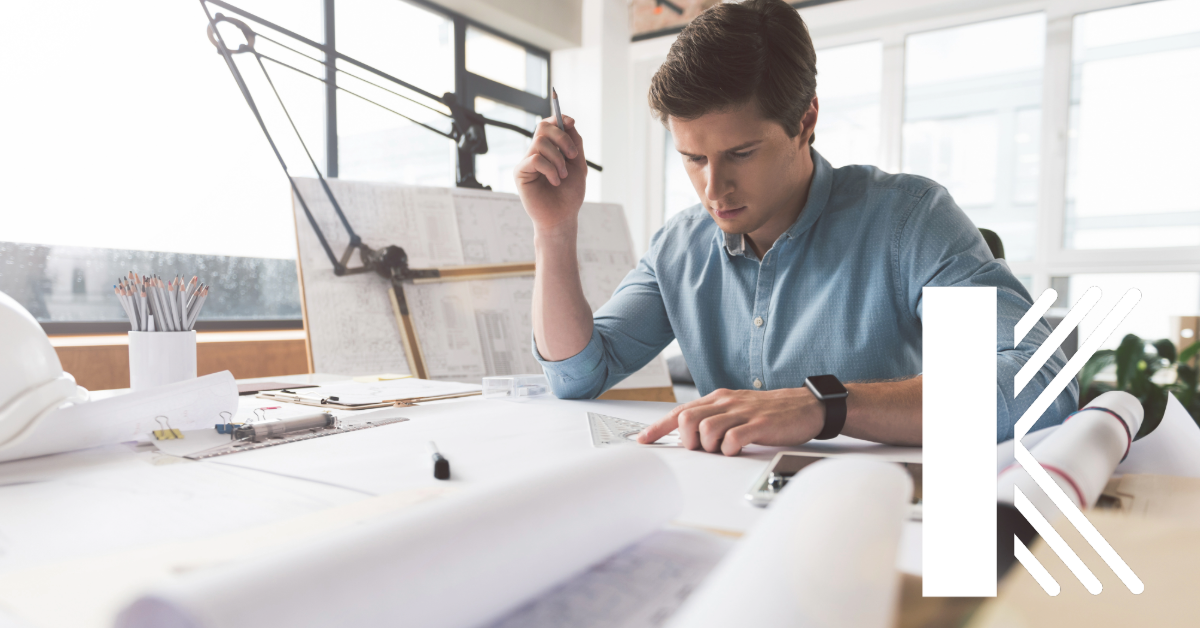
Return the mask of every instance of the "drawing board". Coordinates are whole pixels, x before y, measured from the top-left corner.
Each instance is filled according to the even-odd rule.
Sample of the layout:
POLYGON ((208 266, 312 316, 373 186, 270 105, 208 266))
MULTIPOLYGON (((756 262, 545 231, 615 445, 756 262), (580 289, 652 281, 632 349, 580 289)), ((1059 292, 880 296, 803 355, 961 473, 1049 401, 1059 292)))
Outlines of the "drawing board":
MULTIPOLYGON (((533 226, 516 195, 477 190, 421 187, 329 179, 328 184, 351 225, 367 245, 377 249, 392 244, 405 248, 411 268, 440 268, 534 262, 533 226)), ((501 273, 484 279, 420 281, 406 284, 404 291, 424 375, 430 379, 476 383, 484 376, 542 372, 531 351, 533 274, 501 273)), ((406 347, 389 294, 389 282, 373 272, 337 277, 298 201, 294 203, 304 313, 312 371, 345 374, 414 373, 411 342, 406 347)), ((637 263, 623 210, 616 204, 585 203, 580 214, 579 262, 585 297, 593 311, 608 300, 622 279, 637 263)), ((349 239, 317 179, 297 178, 295 183, 336 256, 344 250, 349 239)), ((659 389, 669 392, 671 383, 664 361, 660 356, 616 386, 617 389, 659 389)))

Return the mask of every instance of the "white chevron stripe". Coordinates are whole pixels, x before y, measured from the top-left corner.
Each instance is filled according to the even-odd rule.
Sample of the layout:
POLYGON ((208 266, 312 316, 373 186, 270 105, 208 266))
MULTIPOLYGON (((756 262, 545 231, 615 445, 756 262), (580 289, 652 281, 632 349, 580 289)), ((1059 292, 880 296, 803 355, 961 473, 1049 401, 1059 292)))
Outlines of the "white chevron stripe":
POLYGON ((1102 293, 1098 287, 1092 286, 1084 293, 1072 308, 1068 314, 1038 349, 1030 359, 1018 372, 1015 377, 1014 398, 1021 392, 1059 347, 1070 333, 1093 308, 1101 297, 1102 293))
POLYGON ((1023 445, 1017 443, 1014 451, 1016 459, 1038 485, 1051 499, 1059 509, 1133 594, 1141 594, 1144 590, 1144 585, 1123 560, 1042 467, 1037 462, 1023 445))
POLYGON ((1018 510, 1034 528, 1049 547, 1053 550, 1091 594, 1096 595, 1102 591, 1102 586, 1100 582, 1065 541, 1034 506, 1018 487, 1014 487, 1014 504, 1018 510))
POLYGON ((1025 315, 1019 320, 1014 329, 1014 347, 1018 346, 1027 334, 1037 322, 1041 319, 1057 299, 1058 295, 1057 291, 1051 288, 1044 291, 1025 315))
POLYGON ((1014 556, 1026 569, 1040 586, 1051 596, 1057 596, 1060 592, 1060 586, 1038 560, 1031 553, 1016 535, 1014 535, 1014 556))
MULTIPOLYGON (((1015 459, 1122 581, 1131 592, 1138 595, 1144 591, 1144 585, 1134 573, 1031 454, 1021 441, 1032 426, 1087 362, 1138 302, 1142 293, 1136 289, 1130 289, 1104 318, 1099 326, 1086 340, 1076 354, 1039 395, 1014 426, 1014 451, 1015 459)), ((1051 544, 1052 549, 1070 565, 1066 558, 1051 544)), ((1092 590, 1088 583, 1076 573, 1085 586, 1092 590)), ((1075 554, 1063 544, 1071 557, 1075 554)), ((1071 313, 1084 302, 1082 298, 1071 313)), ((1018 490, 1016 496, 1024 497, 1018 490)), ((1033 522, 1027 512, 1026 518, 1033 522)), ((1029 504, 1030 510, 1037 511, 1029 504)))
POLYGON ((1114 308, 1105 317, 1097 329, 1089 336, 1076 353, 1046 387, 1016 423, 1014 427, 1014 437, 1018 444, 1035 423, 1069 384, 1104 341, 1112 334, 1116 327, 1128 314, 1140 299, 1141 293, 1136 289, 1130 289, 1122 297, 1114 308))

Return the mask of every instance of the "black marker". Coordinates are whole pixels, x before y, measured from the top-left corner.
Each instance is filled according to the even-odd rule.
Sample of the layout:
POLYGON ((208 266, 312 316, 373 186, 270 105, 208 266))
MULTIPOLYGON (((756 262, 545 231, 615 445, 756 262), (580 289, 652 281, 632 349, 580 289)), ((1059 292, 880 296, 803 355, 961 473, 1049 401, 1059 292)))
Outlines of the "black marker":
POLYGON ((439 480, 446 480, 450 479, 450 464, 448 460, 440 454, 435 443, 431 441, 427 445, 428 449, 432 456, 433 464, 433 473, 435 478, 439 480))

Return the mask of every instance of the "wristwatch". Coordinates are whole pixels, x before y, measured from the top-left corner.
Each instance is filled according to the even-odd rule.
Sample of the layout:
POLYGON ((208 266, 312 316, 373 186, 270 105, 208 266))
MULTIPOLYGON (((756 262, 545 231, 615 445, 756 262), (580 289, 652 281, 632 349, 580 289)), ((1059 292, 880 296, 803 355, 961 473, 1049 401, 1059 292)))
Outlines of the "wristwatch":
POLYGON ((805 381, 805 385, 817 399, 821 401, 825 408, 825 415, 824 426, 815 439, 820 440, 832 439, 841 433, 846 419, 846 399, 848 395, 848 391, 836 376, 827 374, 809 377, 805 381))

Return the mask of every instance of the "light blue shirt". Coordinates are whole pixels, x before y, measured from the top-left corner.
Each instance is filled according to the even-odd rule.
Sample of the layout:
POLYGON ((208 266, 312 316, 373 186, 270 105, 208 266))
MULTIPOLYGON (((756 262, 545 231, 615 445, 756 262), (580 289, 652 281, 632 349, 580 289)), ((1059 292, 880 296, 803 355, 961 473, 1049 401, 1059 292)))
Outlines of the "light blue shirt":
MULTIPOLYGON (((1012 439, 1014 423, 1067 361, 1059 349, 1017 398, 1013 398, 1014 376, 1052 331, 1044 318, 1013 349, 1013 326, 1032 305, 1030 294, 1004 263, 994 260, 978 230, 942 186, 920 176, 886 173, 869 165, 834 168, 813 150, 814 174, 806 204, 796 221, 760 260, 739 234, 725 234, 699 204, 676 215, 654 236, 646 254, 594 316, 593 338, 579 354, 559 362, 546 361, 533 349, 559 398, 594 398, 646 364, 676 337, 701 395, 719 388, 768 390, 803 387, 805 377, 829 373, 846 383, 912 377, 922 372, 922 289, 927 286, 993 286, 997 288, 997 441, 1012 439)), ((1074 380, 1032 429, 1058 424, 1077 407, 1078 385, 1074 380)))

